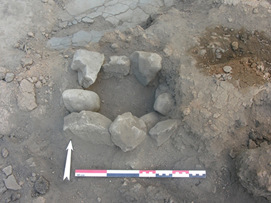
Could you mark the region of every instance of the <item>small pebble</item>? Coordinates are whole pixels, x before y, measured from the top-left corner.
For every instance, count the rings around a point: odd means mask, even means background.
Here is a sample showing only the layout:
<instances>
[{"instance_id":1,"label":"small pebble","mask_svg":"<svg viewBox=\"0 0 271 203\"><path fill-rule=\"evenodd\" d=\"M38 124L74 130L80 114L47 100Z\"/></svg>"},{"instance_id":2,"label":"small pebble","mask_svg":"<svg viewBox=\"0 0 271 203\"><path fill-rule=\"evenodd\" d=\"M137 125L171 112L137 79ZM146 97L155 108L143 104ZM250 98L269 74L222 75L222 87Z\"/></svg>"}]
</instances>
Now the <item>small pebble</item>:
<instances>
[{"instance_id":1,"label":"small pebble","mask_svg":"<svg viewBox=\"0 0 271 203\"><path fill-rule=\"evenodd\" d=\"M28 36L30 37L34 37L34 33L32 32L28 32Z\"/></svg>"},{"instance_id":2,"label":"small pebble","mask_svg":"<svg viewBox=\"0 0 271 203\"><path fill-rule=\"evenodd\" d=\"M217 53L215 54L217 59L221 59L222 57L223 56L219 53Z\"/></svg>"},{"instance_id":3,"label":"small pebble","mask_svg":"<svg viewBox=\"0 0 271 203\"><path fill-rule=\"evenodd\" d=\"M258 14L259 12L258 8L254 8L252 12L254 14Z\"/></svg>"},{"instance_id":4,"label":"small pebble","mask_svg":"<svg viewBox=\"0 0 271 203\"><path fill-rule=\"evenodd\" d=\"M184 115L186 116L190 114L191 112L190 108L185 108L183 112Z\"/></svg>"},{"instance_id":5,"label":"small pebble","mask_svg":"<svg viewBox=\"0 0 271 203\"><path fill-rule=\"evenodd\" d=\"M38 78L36 77L32 77L33 84L34 82L35 84L38 80Z\"/></svg>"},{"instance_id":6,"label":"small pebble","mask_svg":"<svg viewBox=\"0 0 271 203\"><path fill-rule=\"evenodd\" d=\"M4 147L1 151L2 157L7 158L9 154L8 150L5 148Z\"/></svg>"},{"instance_id":7,"label":"small pebble","mask_svg":"<svg viewBox=\"0 0 271 203\"><path fill-rule=\"evenodd\" d=\"M237 50L239 46L238 42L232 42L231 46L234 51L236 51Z\"/></svg>"},{"instance_id":8,"label":"small pebble","mask_svg":"<svg viewBox=\"0 0 271 203\"><path fill-rule=\"evenodd\" d=\"M224 66L223 69L224 72L227 73L231 73L232 69L232 67L230 66Z\"/></svg>"},{"instance_id":9,"label":"small pebble","mask_svg":"<svg viewBox=\"0 0 271 203\"><path fill-rule=\"evenodd\" d=\"M36 88L41 88L42 87L42 83L39 81L37 81L37 83L35 85Z\"/></svg>"},{"instance_id":10,"label":"small pebble","mask_svg":"<svg viewBox=\"0 0 271 203\"><path fill-rule=\"evenodd\" d=\"M13 81L15 76L14 73L7 73L5 77L5 81L8 83Z\"/></svg>"},{"instance_id":11,"label":"small pebble","mask_svg":"<svg viewBox=\"0 0 271 203\"><path fill-rule=\"evenodd\" d=\"M118 49L118 47L119 47L117 43L113 43L111 46L112 49Z\"/></svg>"},{"instance_id":12,"label":"small pebble","mask_svg":"<svg viewBox=\"0 0 271 203\"><path fill-rule=\"evenodd\" d=\"M101 198L99 196L97 199L98 202L101 202Z\"/></svg>"},{"instance_id":13,"label":"small pebble","mask_svg":"<svg viewBox=\"0 0 271 203\"><path fill-rule=\"evenodd\" d=\"M234 20L231 18L232 17L228 18L228 22L230 23Z\"/></svg>"}]
</instances>

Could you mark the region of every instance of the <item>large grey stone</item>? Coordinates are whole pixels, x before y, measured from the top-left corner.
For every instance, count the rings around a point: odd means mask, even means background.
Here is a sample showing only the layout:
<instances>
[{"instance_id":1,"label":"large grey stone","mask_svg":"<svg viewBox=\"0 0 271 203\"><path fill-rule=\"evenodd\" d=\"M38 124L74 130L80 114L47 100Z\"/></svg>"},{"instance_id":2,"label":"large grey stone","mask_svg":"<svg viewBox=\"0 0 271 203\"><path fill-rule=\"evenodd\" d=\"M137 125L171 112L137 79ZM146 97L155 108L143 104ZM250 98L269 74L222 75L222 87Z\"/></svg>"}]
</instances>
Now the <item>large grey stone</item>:
<instances>
[{"instance_id":1,"label":"large grey stone","mask_svg":"<svg viewBox=\"0 0 271 203\"><path fill-rule=\"evenodd\" d=\"M169 120L162 121L157 123L149 132L149 133L153 139L157 140L156 141L157 146L160 146L170 138L175 132L178 126L178 120L172 119L167 119Z\"/></svg>"},{"instance_id":2,"label":"large grey stone","mask_svg":"<svg viewBox=\"0 0 271 203\"><path fill-rule=\"evenodd\" d=\"M19 91L17 95L17 102L20 109L26 111L30 111L36 108L37 107L35 95L34 84L30 83L28 80L24 79L20 82Z\"/></svg>"},{"instance_id":3,"label":"large grey stone","mask_svg":"<svg viewBox=\"0 0 271 203\"><path fill-rule=\"evenodd\" d=\"M94 92L86 90L76 89L68 89L70 90L65 90L62 94L63 101L66 108L71 112L79 112L83 110L90 111L98 111L100 108L100 99L98 95Z\"/></svg>"},{"instance_id":4,"label":"large grey stone","mask_svg":"<svg viewBox=\"0 0 271 203\"><path fill-rule=\"evenodd\" d=\"M15 175L11 175L6 179L4 179L4 183L7 189L13 190L17 190L21 189L21 187L17 182L14 176Z\"/></svg>"},{"instance_id":5,"label":"large grey stone","mask_svg":"<svg viewBox=\"0 0 271 203\"><path fill-rule=\"evenodd\" d=\"M85 88L87 88L95 82L97 78L97 74L98 74L104 61L104 55L97 52L95 52L84 50L77 50L74 55L71 67L72 70L77 70L78 72L78 80L79 84Z\"/></svg>"},{"instance_id":6,"label":"large grey stone","mask_svg":"<svg viewBox=\"0 0 271 203\"><path fill-rule=\"evenodd\" d=\"M79 113L72 113L64 118L64 123L63 130L65 131L69 131L75 136L77 136L83 139L83 140L92 142L94 144L98 144L113 145L108 129L112 122L111 120L104 116L98 113L89 111L82 111Z\"/></svg>"},{"instance_id":7,"label":"large grey stone","mask_svg":"<svg viewBox=\"0 0 271 203\"><path fill-rule=\"evenodd\" d=\"M118 76L118 75L122 76L123 75L128 75L130 71L130 59L128 57L124 56L111 56L110 59L109 63L108 63L103 66L103 71L108 73L113 74Z\"/></svg>"},{"instance_id":8,"label":"large grey stone","mask_svg":"<svg viewBox=\"0 0 271 203\"><path fill-rule=\"evenodd\" d=\"M140 83L145 86L149 84L155 77L157 73L161 70L162 66L161 64L162 60L162 59L158 54L154 53L139 51L135 51L130 57L133 70L134 74Z\"/></svg>"},{"instance_id":9,"label":"large grey stone","mask_svg":"<svg viewBox=\"0 0 271 203\"><path fill-rule=\"evenodd\" d=\"M236 160L237 174L242 185L247 189L249 193L251 193L256 196L262 196L266 198L271 202L271 169L270 165L271 161L271 146L267 144L267 146L254 149L249 149L244 151L243 153L239 154Z\"/></svg>"},{"instance_id":10,"label":"large grey stone","mask_svg":"<svg viewBox=\"0 0 271 203\"><path fill-rule=\"evenodd\" d=\"M158 112L163 115L167 115L169 114L171 109L174 104L174 102L173 98L170 93L163 93L159 95L155 101L154 106L154 110Z\"/></svg>"},{"instance_id":11,"label":"large grey stone","mask_svg":"<svg viewBox=\"0 0 271 203\"><path fill-rule=\"evenodd\" d=\"M81 30L79 31L73 35L72 40L72 45L74 46L78 46L78 47L87 45L88 44L89 44L92 38L91 34L85 31Z\"/></svg>"},{"instance_id":12,"label":"large grey stone","mask_svg":"<svg viewBox=\"0 0 271 203\"><path fill-rule=\"evenodd\" d=\"M47 48L55 50L59 50L68 48L72 43L71 44L71 39L68 35L67 37L61 37L63 38L58 37L54 37L50 39L47 43Z\"/></svg>"},{"instance_id":13,"label":"large grey stone","mask_svg":"<svg viewBox=\"0 0 271 203\"><path fill-rule=\"evenodd\" d=\"M158 123L159 119L159 115L155 112L150 112L152 113L149 113L139 118L142 119L145 123L148 131Z\"/></svg>"},{"instance_id":14,"label":"large grey stone","mask_svg":"<svg viewBox=\"0 0 271 203\"><path fill-rule=\"evenodd\" d=\"M146 133L147 129L145 124L144 121L134 116L129 112L123 114L118 116L111 125L109 129L109 130L111 134L111 138L115 145L116 145L121 148L121 150L125 152L130 151L137 147L146 137L147 135Z\"/></svg>"}]
</instances>

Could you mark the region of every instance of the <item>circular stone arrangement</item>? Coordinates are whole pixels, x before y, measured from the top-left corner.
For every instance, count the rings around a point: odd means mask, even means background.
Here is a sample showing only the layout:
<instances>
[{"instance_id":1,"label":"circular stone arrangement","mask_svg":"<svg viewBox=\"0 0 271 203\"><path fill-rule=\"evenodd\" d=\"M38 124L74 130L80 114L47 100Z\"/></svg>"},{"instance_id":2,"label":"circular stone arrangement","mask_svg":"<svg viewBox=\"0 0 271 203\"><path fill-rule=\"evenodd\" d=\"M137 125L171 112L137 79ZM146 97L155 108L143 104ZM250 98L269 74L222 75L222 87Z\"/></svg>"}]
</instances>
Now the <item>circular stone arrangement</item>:
<instances>
[{"instance_id":1,"label":"circular stone arrangement","mask_svg":"<svg viewBox=\"0 0 271 203\"><path fill-rule=\"evenodd\" d=\"M118 116L113 122L108 118L97 112L100 108L100 100L99 95L92 91L80 89L71 89L65 90L62 94L63 101L65 106L71 113L64 118L64 123L63 130L81 138L86 141L90 141L94 144L103 144L111 146L117 145L123 152L131 151L136 148L147 136L148 132L155 142L157 146L161 146L165 142L175 133L178 125L178 120L168 119L160 122L160 116L165 116L169 115L174 104L174 100L171 94L165 91L166 88L160 86L156 89L154 108L156 112L152 112L138 118L129 112L124 113ZM108 63L104 64L105 55L100 53L81 49L75 52L71 66L71 69L78 72L78 82L82 87L87 88L93 84L96 80L97 76L101 69L105 72L117 77L126 77L132 68L133 73L137 79L143 86L147 86L155 78L157 74L162 68L162 60L161 56L155 53L139 51L132 53L129 58L126 56L111 56Z\"/></svg>"}]
</instances>

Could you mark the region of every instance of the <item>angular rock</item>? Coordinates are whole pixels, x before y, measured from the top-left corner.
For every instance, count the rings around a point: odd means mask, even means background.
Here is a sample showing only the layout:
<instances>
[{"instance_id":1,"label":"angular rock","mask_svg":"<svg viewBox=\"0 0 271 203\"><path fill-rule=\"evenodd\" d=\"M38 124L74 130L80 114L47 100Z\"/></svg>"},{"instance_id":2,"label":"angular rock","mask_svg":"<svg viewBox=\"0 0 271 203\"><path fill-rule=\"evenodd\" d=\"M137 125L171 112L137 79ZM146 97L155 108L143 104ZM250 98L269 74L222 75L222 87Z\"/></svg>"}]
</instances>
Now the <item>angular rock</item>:
<instances>
[{"instance_id":1,"label":"angular rock","mask_svg":"<svg viewBox=\"0 0 271 203\"><path fill-rule=\"evenodd\" d=\"M154 110L158 112L163 115L167 115L169 114L171 109L174 104L174 100L170 93L163 93L159 95L155 101L154 106Z\"/></svg>"},{"instance_id":2,"label":"angular rock","mask_svg":"<svg viewBox=\"0 0 271 203\"><path fill-rule=\"evenodd\" d=\"M130 70L130 59L128 57L124 56L111 56L110 59L109 63L105 64L103 67L103 71L111 74L120 75L124 75L124 76L129 74Z\"/></svg>"},{"instance_id":3,"label":"angular rock","mask_svg":"<svg viewBox=\"0 0 271 203\"><path fill-rule=\"evenodd\" d=\"M5 80L5 81L9 83L10 82L12 82L15 76L14 73L6 73Z\"/></svg>"},{"instance_id":4,"label":"angular rock","mask_svg":"<svg viewBox=\"0 0 271 203\"><path fill-rule=\"evenodd\" d=\"M35 182L34 187L34 188L38 193L43 195L44 194L49 190L49 182L42 176Z\"/></svg>"},{"instance_id":5,"label":"angular rock","mask_svg":"<svg viewBox=\"0 0 271 203\"><path fill-rule=\"evenodd\" d=\"M142 119L145 123L147 128L147 132L148 131L152 128L158 123L159 119L159 115L155 112L150 112L152 113L149 113L139 118Z\"/></svg>"},{"instance_id":6,"label":"angular rock","mask_svg":"<svg viewBox=\"0 0 271 203\"><path fill-rule=\"evenodd\" d=\"M6 74L8 71L6 68L0 67L0 80L6 79L5 78Z\"/></svg>"},{"instance_id":7,"label":"angular rock","mask_svg":"<svg viewBox=\"0 0 271 203\"><path fill-rule=\"evenodd\" d=\"M70 90L65 90L62 94L63 101L66 108L71 112L79 112L84 110L87 111L98 111L100 108L100 99L98 95L94 92L86 90L76 89L68 89Z\"/></svg>"},{"instance_id":8,"label":"angular rock","mask_svg":"<svg viewBox=\"0 0 271 203\"><path fill-rule=\"evenodd\" d=\"M77 136L86 141L90 141L94 144L103 144L111 146L113 145L110 134L108 129L112 122L111 120L104 116L98 113L89 111L82 111L79 113L72 113L64 118L64 123L63 130L65 131L69 131L75 136Z\"/></svg>"},{"instance_id":9,"label":"angular rock","mask_svg":"<svg viewBox=\"0 0 271 203\"><path fill-rule=\"evenodd\" d=\"M175 132L178 126L178 120L172 119L167 119L169 120L162 121L156 124L149 132L149 133L153 139L157 140L156 141L157 146L160 146L170 138Z\"/></svg>"},{"instance_id":10,"label":"angular rock","mask_svg":"<svg viewBox=\"0 0 271 203\"><path fill-rule=\"evenodd\" d=\"M4 168L3 168L2 172L3 171L6 176L8 176L12 174L12 166L10 165L8 166Z\"/></svg>"},{"instance_id":11,"label":"angular rock","mask_svg":"<svg viewBox=\"0 0 271 203\"><path fill-rule=\"evenodd\" d=\"M22 67L24 67L29 66L33 64L33 59L31 58L21 58L21 63Z\"/></svg>"},{"instance_id":12,"label":"angular rock","mask_svg":"<svg viewBox=\"0 0 271 203\"><path fill-rule=\"evenodd\" d=\"M129 112L123 114L118 116L114 121L109 128L109 130L111 134L111 138L114 144L121 148L121 150L125 152L130 151L137 147L146 137L147 135L146 133L147 129L146 125L143 120L140 119L134 116Z\"/></svg>"},{"instance_id":13,"label":"angular rock","mask_svg":"<svg viewBox=\"0 0 271 203\"><path fill-rule=\"evenodd\" d=\"M85 50L77 50L74 55L72 64L71 65L71 69L74 70L78 71L78 80L79 84L85 88L87 88L95 82L97 78L97 74L98 74L104 61L104 55L97 52L93 52Z\"/></svg>"},{"instance_id":14,"label":"angular rock","mask_svg":"<svg viewBox=\"0 0 271 203\"><path fill-rule=\"evenodd\" d=\"M256 196L261 196L267 198L270 202L271 200L271 166L270 168L271 162L271 148L269 144L267 146L254 149L249 149L238 155L236 162L237 174L242 185L244 187L251 193Z\"/></svg>"},{"instance_id":15,"label":"angular rock","mask_svg":"<svg viewBox=\"0 0 271 203\"><path fill-rule=\"evenodd\" d=\"M224 72L227 73L231 73L232 69L232 67L230 66L224 66L223 69Z\"/></svg>"},{"instance_id":16,"label":"angular rock","mask_svg":"<svg viewBox=\"0 0 271 203\"><path fill-rule=\"evenodd\" d=\"M134 74L140 83L145 86L149 84L155 77L157 73L161 70L162 66L161 64L162 60L162 59L158 54L154 53L139 51L135 51L130 57L133 70Z\"/></svg>"},{"instance_id":17,"label":"angular rock","mask_svg":"<svg viewBox=\"0 0 271 203\"><path fill-rule=\"evenodd\" d=\"M34 84L30 83L28 80L24 79L21 82L19 87L19 91L17 95L17 100L19 108L24 111L30 111L36 108L37 106L36 101L34 88Z\"/></svg>"},{"instance_id":18,"label":"angular rock","mask_svg":"<svg viewBox=\"0 0 271 203\"><path fill-rule=\"evenodd\" d=\"M6 179L4 179L4 183L7 189L13 190L17 190L21 189L21 187L17 182L14 176L15 175L11 175Z\"/></svg>"},{"instance_id":19,"label":"angular rock","mask_svg":"<svg viewBox=\"0 0 271 203\"><path fill-rule=\"evenodd\" d=\"M90 43L92 37L90 33L89 33L85 31L81 30L79 31L73 35L72 40L72 45L75 46L80 47L81 45L81 47L86 45Z\"/></svg>"},{"instance_id":20,"label":"angular rock","mask_svg":"<svg viewBox=\"0 0 271 203\"><path fill-rule=\"evenodd\" d=\"M70 45L71 47L71 39L68 35L68 37L61 37L63 38L58 37L54 37L50 39L47 43L47 48L55 50L67 49Z\"/></svg>"}]
</instances>

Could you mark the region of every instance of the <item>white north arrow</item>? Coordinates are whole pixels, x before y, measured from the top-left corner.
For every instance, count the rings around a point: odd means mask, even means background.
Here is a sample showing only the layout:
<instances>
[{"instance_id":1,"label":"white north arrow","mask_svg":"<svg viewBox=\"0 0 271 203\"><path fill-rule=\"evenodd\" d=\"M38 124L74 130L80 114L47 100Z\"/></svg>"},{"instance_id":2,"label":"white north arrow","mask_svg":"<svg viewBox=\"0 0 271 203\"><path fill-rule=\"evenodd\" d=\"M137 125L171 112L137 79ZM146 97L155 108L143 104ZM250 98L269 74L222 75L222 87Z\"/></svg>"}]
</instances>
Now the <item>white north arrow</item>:
<instances>
[{"instance_id":1,"label":"white north arrow","mask_svg":"<svg viewBox=\"0 0 271 203\"><path fill-rule=\"evenodd\" d=\"M70 180L70 176L71 162L71 152L73 149L73 148L72 144L71 139L66 149L67 150L68 150L67 154L65 167L63 179L64 181L67 177L68 180Z\"/></svg>"}]
</instances>

